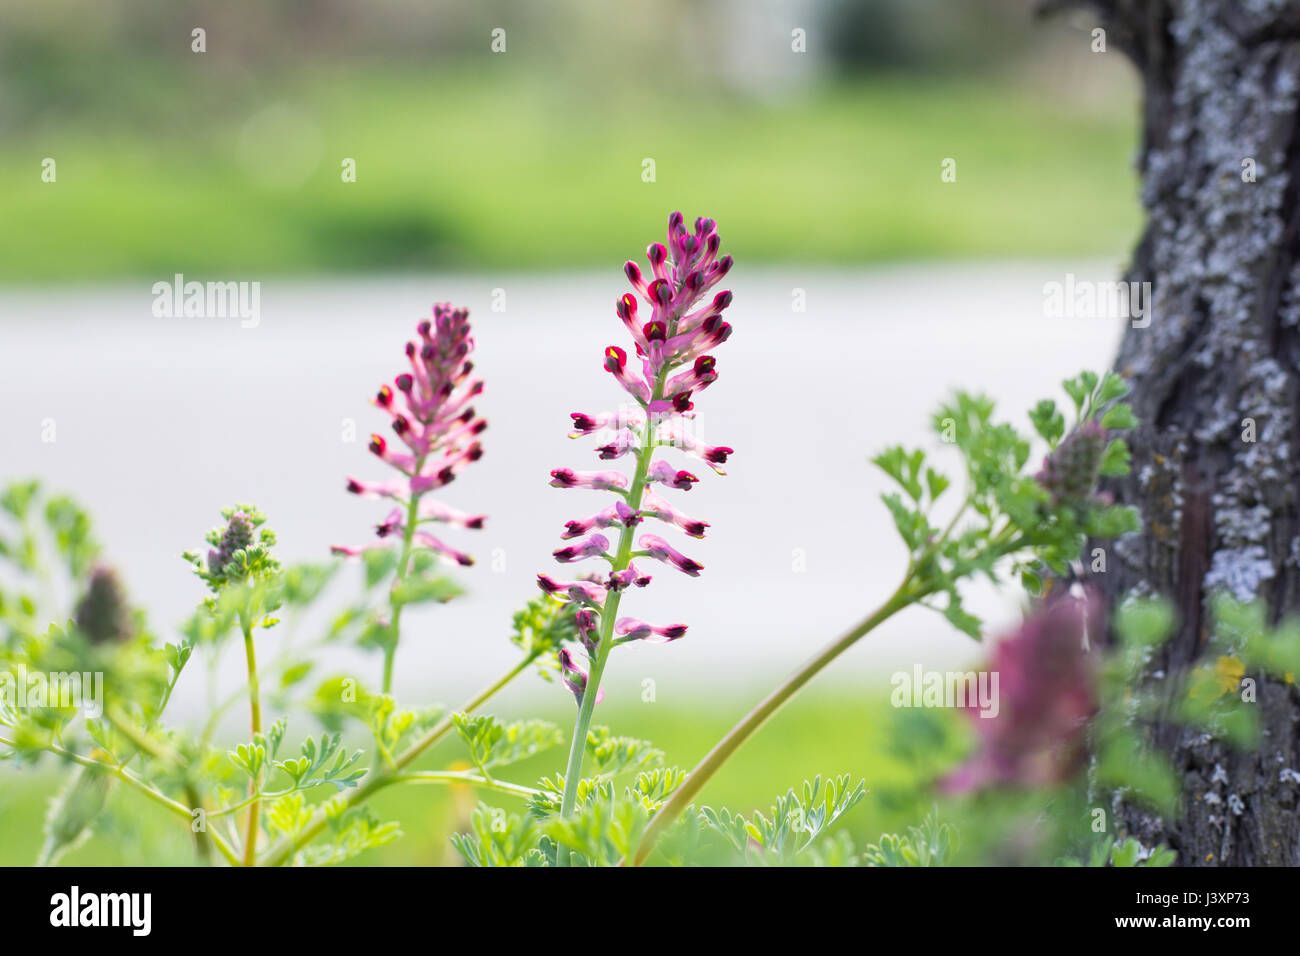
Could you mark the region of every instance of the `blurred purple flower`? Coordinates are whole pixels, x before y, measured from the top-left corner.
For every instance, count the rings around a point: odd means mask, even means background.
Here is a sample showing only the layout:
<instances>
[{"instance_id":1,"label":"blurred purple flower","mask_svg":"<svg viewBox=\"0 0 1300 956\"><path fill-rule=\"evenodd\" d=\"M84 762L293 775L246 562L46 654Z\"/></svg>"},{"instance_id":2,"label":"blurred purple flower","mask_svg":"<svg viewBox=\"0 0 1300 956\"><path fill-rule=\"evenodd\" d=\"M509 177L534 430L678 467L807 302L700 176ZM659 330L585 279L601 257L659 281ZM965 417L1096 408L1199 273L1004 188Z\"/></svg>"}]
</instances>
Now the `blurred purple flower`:
<instances>
[{"instance_id":1,"label":"blurred purple flower","mask_svg":"<svg viewBox=\"0 0 1300 956\"><path fill-rule=\"evenodd\" d=\"M1100 626L1101 602L1094 594L1083 597L1063 595L1045 600L1025 618L1018 631L997 643L987 669L998 674L996 716L982 716L978 708L967 707L980 742L975 755L938 785L946 793L967 792L994 786L1041 786L1062 782L1079 771L1084 764L1087 723L1098 707L1093 664L1085 649L1085 635Z\"/></svg>"}]
</instances>

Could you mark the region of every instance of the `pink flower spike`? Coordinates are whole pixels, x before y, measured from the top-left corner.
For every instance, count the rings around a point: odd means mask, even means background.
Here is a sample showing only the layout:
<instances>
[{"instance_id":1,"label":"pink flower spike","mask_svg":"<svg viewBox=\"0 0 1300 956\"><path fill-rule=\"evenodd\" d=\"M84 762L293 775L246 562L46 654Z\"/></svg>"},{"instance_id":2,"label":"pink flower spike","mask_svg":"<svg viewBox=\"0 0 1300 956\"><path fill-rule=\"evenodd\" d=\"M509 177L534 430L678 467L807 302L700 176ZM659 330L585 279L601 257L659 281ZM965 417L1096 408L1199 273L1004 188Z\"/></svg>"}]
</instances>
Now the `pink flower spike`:
<instances>
[{"instance_id":1,"label":"pink flower spike","mask_svg":"<svg viewBox=\"0 0 1300 956\"><path fill-rule=\"evenodd\" d=\"M655 535L647 534L641 536L638 542L639 547L643 549L646 556L672 564L684 573L695 578L704 567L700 564L677 551L662 538Z\"/></svg>"},{"instance_id":2,"label":"pink flower spike","mask_svg":"<svg viewBox=\"0 0 1300 956\"><path fill-rule=\"evenodd\" d=\"M597 490L608 490L625 491L628 484L625 474L617 471L582 472L567 468L561 468L551 471L551 486L561 488L583 488Z\"/></svg>"},{"instance_id":3,"label":"pink flower spike","mask_svg":"<svg viewBox=\"0 0 1300 956\"><path fill-rule=\"evenodd\" d=\"M623 637L621 642L642 640L652 643L666 643L682 638L687 633L687 625L681 624L662 626L654 626L633 617L622 617L615 623L615 633Z\"/></svg>"},{"instance_id":4,"label":"pink flower spike","mask_svg":"<svg viewBox=\"0 0 1300 956\"><path fill-rule=\"evenodd\" d=\"M670 502L648 489L643 497L641 512L643 516L654 517L680 528L689 536L700 539L704 538L709 523L688 517L674 508Z\"/></svg>"},{"instance_id":5,"label":"pink flower spike","mask_svg":"<svg viewBox=\"0 0 1300 956\"><path fill-rule=\"evenodd\" d=\"M572 545L555 550L552 555L561 563L570 563L592 557L596 557L604 555L608 552L609 542L605 536L598 533L594 533Z\"/></svg>"},{"instance_id":6,"label":"pink flower spike","mask_svg":"<svg viewBox=\"0 0 1300 956\"><path fill-rule=\"evenodd\" d=\"M558 656L562 671L562 679L565 685L573 694L579 706L581 706L585 693L588 677L587 673L574 662L571 652L566 648L561 649ZM599 704L604 699L603 688L598 688L595 703Z\"/></svg>"},{"instance_id":7,"label":"pink flower spike","mask_svg":"<svg viewBox=\"0 0 1300 956\"><path fill-rule=\"evenodd\" d=\"M662 483L681 490L689 490L699 479L690 472L674 469L667 461L659 460L653 463L647 475L648 481Z\"/></svg>"}]
</instances>

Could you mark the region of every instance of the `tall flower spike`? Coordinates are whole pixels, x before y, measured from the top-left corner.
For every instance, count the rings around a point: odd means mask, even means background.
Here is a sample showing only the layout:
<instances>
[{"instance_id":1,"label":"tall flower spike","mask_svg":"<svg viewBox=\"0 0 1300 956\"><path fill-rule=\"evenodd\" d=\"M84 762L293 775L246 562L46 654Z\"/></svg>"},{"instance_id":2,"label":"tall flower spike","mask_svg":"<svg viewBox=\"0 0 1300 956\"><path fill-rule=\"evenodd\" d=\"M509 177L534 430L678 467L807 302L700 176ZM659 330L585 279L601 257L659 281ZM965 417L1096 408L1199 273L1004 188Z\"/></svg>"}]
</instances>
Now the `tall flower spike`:
<instances>
[{"instance_id":1,"label":"tall flower spike","mask_svg":"<svg viewBox=\"0 0 1300 956\"><path fill-rule=\"evenodd\" d=\"M718 257L720 241L714 220L700 217L689 230L680 212L669 216L666 243L653 243L647 248L648 271L629 261L624 270L633 290L615 301L615 314L631 339L631 347L608 345L601 363L638 407L635 412L572 413L571 437L596 436L596 456L603 461L631 461L631 475L621 470L583 471L559 467L550 473L552 487L610 491L619 498L609 509L567 522L563 538L579 540L553 553L562 564L591 558L610 563L601 584L590 581L560 582L539 574L539 586L556 599L584 605L599 633L582 641L590 661L590 673L583 672L567 653L562 660L566 684L580 704L560 812L566 816L573 811L591 714L610 650L615 644L636 641L674 641L685 634L686 625L658 627L618 615L620 600L630 586L643 587L651 580L635 568L631 560L640 555L665 561L694 577L703 567L655 535L642 535L640 552L633 552L635 530L645 517L654 517L701 538L708 523L683 516L664 499L647 492L651 483L688 491L699 478L656 455L660 448L675 448L702 459L719 474L733 449L703 444L693 432L695 399L719 378L713 350L729 338L732 327L721 318L733 299L730 292L711 292L732 267L731 256Z\"/></svg>"},{"instance_id":2,"label":"tall flower spike","mask_svg":"<svg viewBox=\"0 0 1300 956\"><path fill-rule=\"evenodd\" d=\"M409 367L377 391L373 404L388 415L395 439L373 434L369 447L373 454L400 473L400 477L375 483L348 477L346 490L361 497L392 499L397 505L376 529L378 541L359 546L334 546L334 553L351 557L382 546L400 547L403 566L415 548L431 551L445 560L462 565L472 564L474 559L419 527L430 522L481 530L486 517L462 512L424 495L448 484L469 464L483 456L478 437L487 427L486 421L476 415L470 401L484 390L482 381L472 375L473 365L469 358L474 346L467 310L443 303L434 306L432 317L417 324L416 339L407 343L405 350Z\"/></svg>"}]
</instances>

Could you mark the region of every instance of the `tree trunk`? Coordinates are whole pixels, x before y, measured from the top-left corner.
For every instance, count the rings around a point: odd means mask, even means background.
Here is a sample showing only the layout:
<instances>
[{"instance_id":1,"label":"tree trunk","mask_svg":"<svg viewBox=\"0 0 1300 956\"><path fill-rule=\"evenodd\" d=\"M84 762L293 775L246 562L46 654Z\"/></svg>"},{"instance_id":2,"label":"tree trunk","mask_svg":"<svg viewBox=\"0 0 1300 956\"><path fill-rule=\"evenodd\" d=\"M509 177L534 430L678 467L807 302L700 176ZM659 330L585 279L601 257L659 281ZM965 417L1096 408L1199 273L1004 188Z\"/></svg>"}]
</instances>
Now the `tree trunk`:
<instances>
[{"instance_id":1,"label":"tree trunk","mask_svg":"<svg viewBox=\"0 0 1300 956\"><path fill-rule=\"evenodd\" d=\"M1170 680L1203 654L1209 631L1208 599L1223 588L1241 599L1265 599L1274 618L1300 610L1300 526L1297 519L1297 401L1300 391L1300 6L1292 0L1098 0L1087 4L1107 31L1108 48L1120 48L1134 61L1143 81L1142 199L1149 218L1125 279L1152 284L1150 326L1126 330L1115 368L1132 382L1134 407L1143 424L1133 441L1133 474L1112 488L1118 499L1141 509L1143 532L1115 543L1107 573L1095 577L1112 602L1131 593L1163 595L1175 601L1181 628L1148 670L1151 681ZM1259 751L1245 754L1180 726L1153 727L1150 738L1183 778L1183 813L1172 820L1117 802L1120 826L1148 845L1166 841L1184 865L1300 865L1300 786L1283 778L1282 769L1300 770L1300 696L1294 686L1256 676L1262 735Z\"/></svg>"}]
</instances>

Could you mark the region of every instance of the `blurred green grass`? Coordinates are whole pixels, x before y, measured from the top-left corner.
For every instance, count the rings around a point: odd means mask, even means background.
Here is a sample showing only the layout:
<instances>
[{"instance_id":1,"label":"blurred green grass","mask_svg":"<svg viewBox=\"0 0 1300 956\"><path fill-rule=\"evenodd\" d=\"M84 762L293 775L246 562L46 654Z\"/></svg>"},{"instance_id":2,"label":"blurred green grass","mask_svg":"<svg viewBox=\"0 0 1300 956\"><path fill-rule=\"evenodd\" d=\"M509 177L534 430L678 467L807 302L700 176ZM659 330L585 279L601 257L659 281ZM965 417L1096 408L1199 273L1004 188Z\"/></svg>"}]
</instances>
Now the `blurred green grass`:
<instances>
[{"instance_id":1,"label":"blurred green grass","mask_svg":"<svg viewBox=\"0 0 1300 956\"><path fill-rule=\"evenodd\" d=\"M534 82L525 63L495 69L344 66L262 80L228 99L181 89L167 70L139 68L131 110L100 115L46 113L41 124L9 133L0 151L5 194L0 203L0 280L31 282L121 276L212 276L431 269L536 269L593 265L638 253L648 229L674 208L719 219L728 249L745 261L852 263L931 257L1011 257L1118 254L1128 248L1139 219L1130 157L1135 146L1132 112L1119 103L1101 113L1074 107L1022 83L912 77L846 81L778 101L617 87ZM340 163L347 156L357 161L357 183L341 183ZM41 160L57 162L57 183L40 182ZM957 182L940 182L940 163L956 159ZM641 181L646 156L655 160L656 182Z\"/></svg>"},{"instance_id":2,"label":"blurred green grass","mask_svg":"<svg viewBox=\"0 0 1300 956\"><path fill-rule=\"evenodd\" d=\"M961 749L960 735L943 731L935 738L934 712L893 711L883 691L853 692L842 686L796 699L746 744L704 790L698 803L748 811L769 809L773 797L817 774L849 773L865 780L870 794L840 823L852 833L858 846L877 839L883 830L896 830L919 821L925 810L923 783L933 770L952 760ZM468 815L479 799L512 812L523 811L523 801L493 792L431 785L409 785L382 792L370 803L381 818L400 820L404 836L391 845L365 853L354 861L358 865L446 865L460 862L446 836L467 827ZM187 865L194 861L187 829L134 792L116 786L106 821L88 841L62 858L60 864L92 866L149 865ZM753 701L738 697L728 704L713 700L706 710L629 704L600 715L618 734L645 737L667 752L668 763L691 768ZM62 780L48 762L44 767L21 772L0 768L0 865L30 865L39 850L46 803ZM564 747L501 770L500 778L527 783L562 770ZM446 741L425 760L428 767L446 767L465 758L459 741ZM572 707L548 708L544 716L568 727ZM914 762L908 752L924 752L924 763ZM923 727L913 721L922 717L929 722Z\"/></svg>"}]
</instances>

